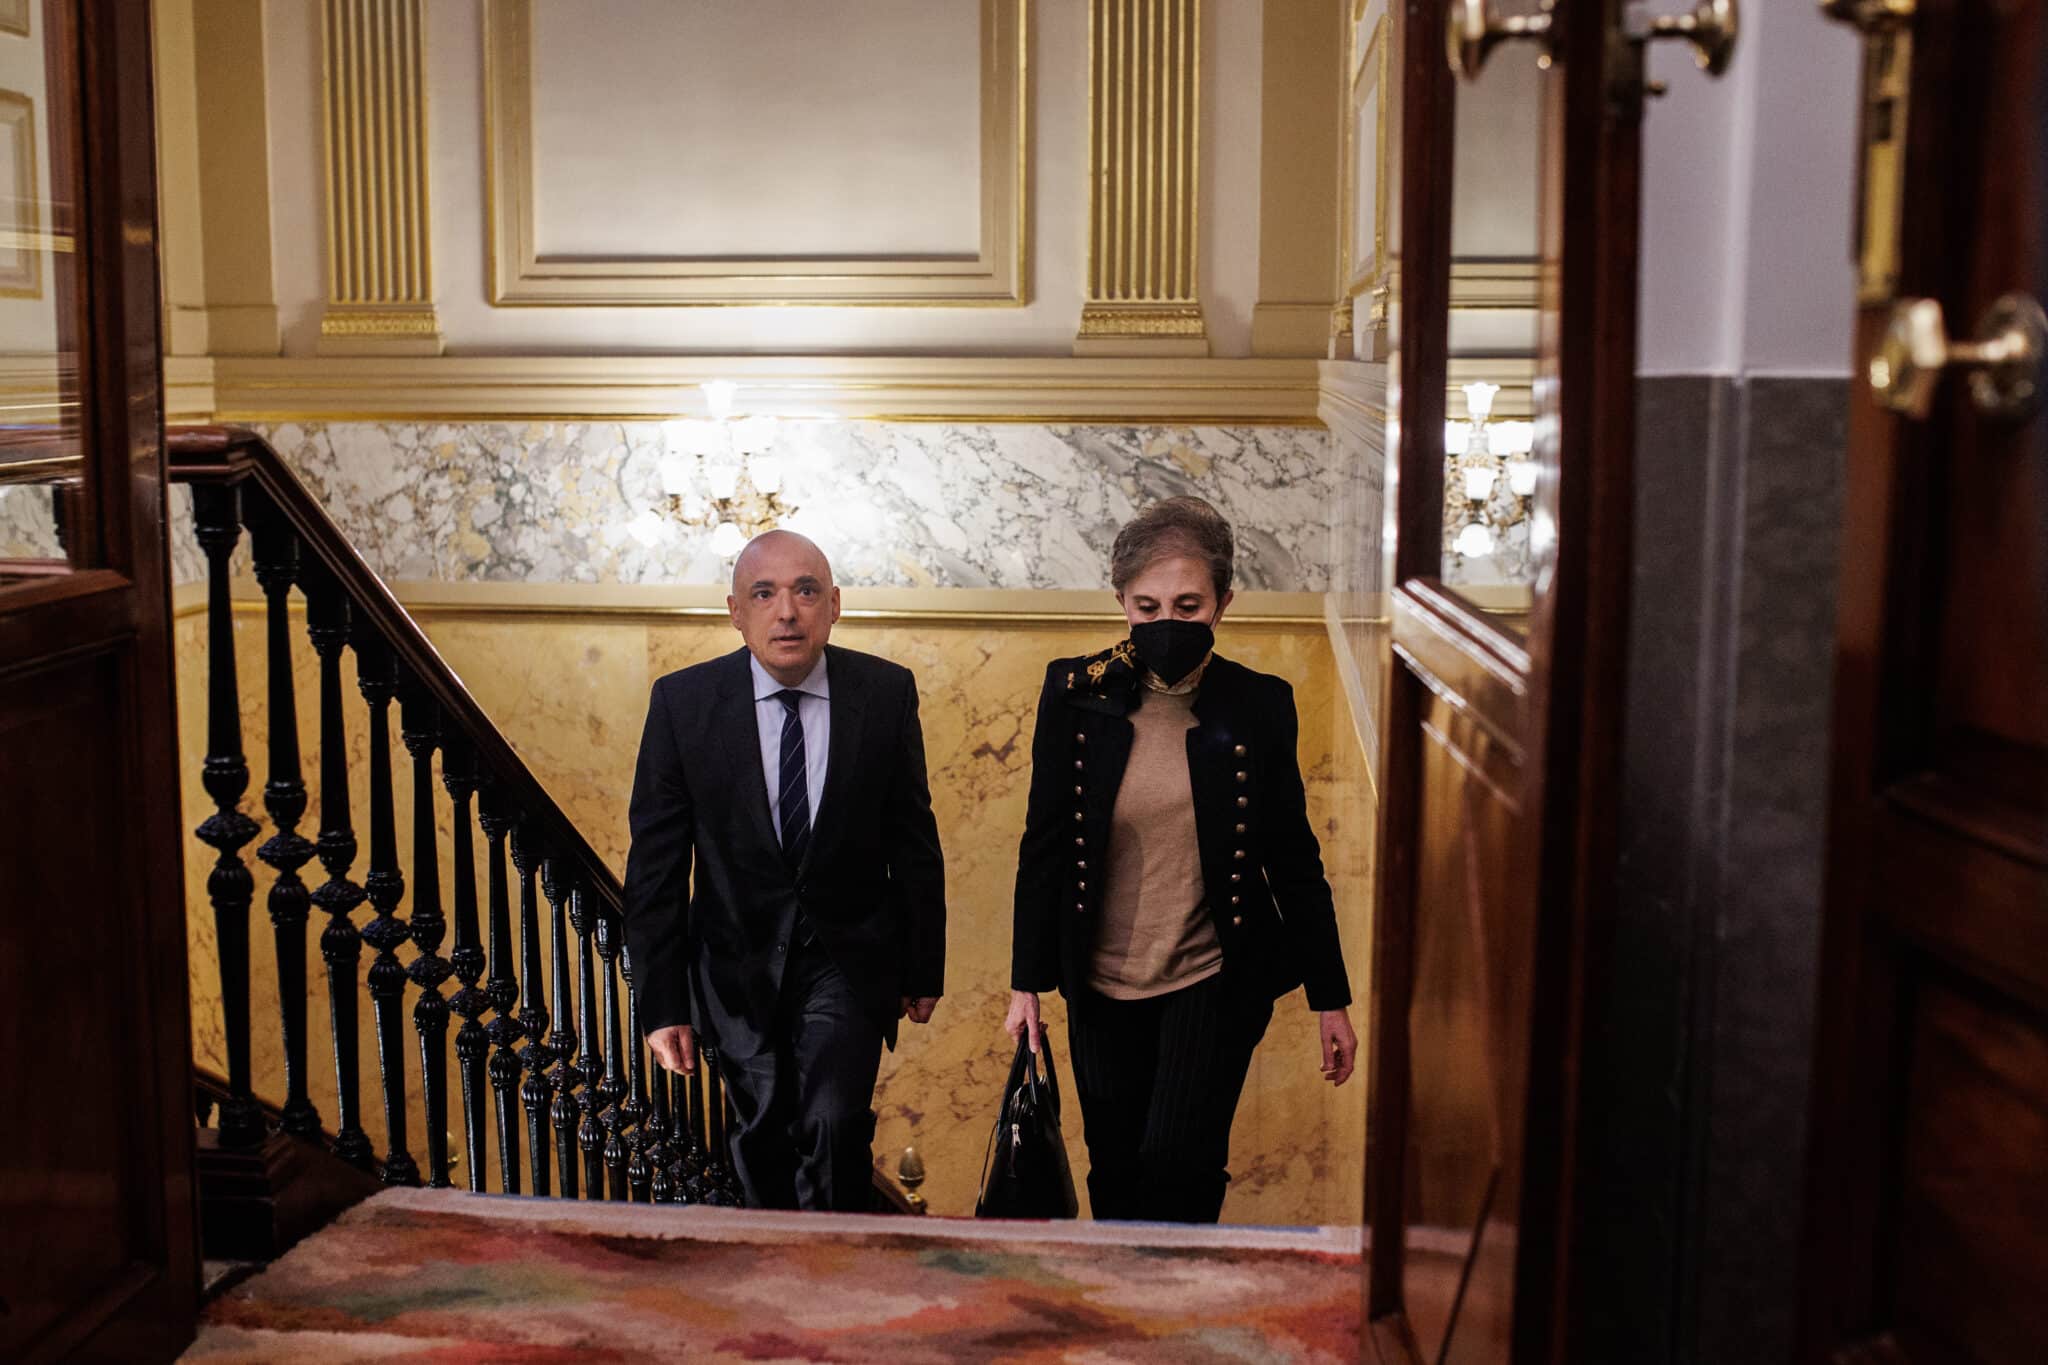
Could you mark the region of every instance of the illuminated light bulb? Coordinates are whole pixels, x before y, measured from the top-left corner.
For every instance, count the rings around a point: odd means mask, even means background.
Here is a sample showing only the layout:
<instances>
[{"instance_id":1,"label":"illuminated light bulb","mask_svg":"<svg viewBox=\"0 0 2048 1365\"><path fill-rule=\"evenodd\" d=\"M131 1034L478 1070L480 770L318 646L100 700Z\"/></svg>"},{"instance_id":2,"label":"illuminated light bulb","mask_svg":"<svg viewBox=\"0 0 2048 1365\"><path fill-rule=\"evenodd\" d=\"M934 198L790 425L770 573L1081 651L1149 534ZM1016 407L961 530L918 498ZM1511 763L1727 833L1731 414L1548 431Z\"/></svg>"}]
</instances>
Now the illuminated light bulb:
<instances>
[{"instance_id":1,"label":"illuminated light bulb","mask_svg":"<svg viewBox=\"0 0 2048 1365\"><path fill-rule=\"evenodd\" d=\"M768 456L760 456L752 460L749 465L750 478L756 490L765 495L776 494L782 488L783 473L780 461Z\"/></svg>"},{"instance_id":2,"label":"illuminated light bulb","mask_svg":"<svg viewBox=\"0 0 2048 1365\"><path fill-rule=\"evenodd\" d=\"M1466 400L1468 413L1473 422L1483 424L1489 417L1494 399L1501 386L1483 381L1476 381L1461 386Z\"/></svg>"},{"instance_id":3,"label":"illuminated light bulb","mask_svg":"<svg viewBox=\"0 0 2048 1365\"><path fill-rule=\"evenodd\" d=\"M724 421L731 417L738 386L735 382L728 380L714 380L704 382L700 386L705 398L710 417L715 421Z\"/></svg>"},{"instance_id":4,"label":"illuminated light bulb","mask_svg":"<svg viewBox=\"0 0 2048 1365\"><path fill-rule=\"evenodd\" d=\"M1502 421L1489 425L1490 448L1496 453L1507 455L1526 454L1533 449L1534 423L1527 421Z\"/></svg>"},{"instance_id":5,"label":"illuminated light bulb","mask_svg":"<svg viewBox=\"0 0 2048 1365\"><path fill-rule=\"evenodd\" d=\"M712 533L710 544L712 551L722 557L732 557L747 544L747 538L737 525L729 521L724 521L719 523Z\"/></svg>"},{"instance_id":6,"label":"illuminated light bulb","mask_svg":"<svg viewBox=\"0 0 2048 1365\"><path fill-rule=\"evenodd\" d=\"M1466 524L1456 537L1455 548L1460 555L1470 558L1480 557L1490 554L1494 548L1494 537L1485 525L1476 522Z\"/></svg>"},{"instance_id":7,"label":"illuminated light bulb","mask_svg":"<svg viewBox=\"0 0 2048 1365\"><path fill-rule=\"evenodd\" d=\"M1510 490L1518 497L1528 497L1533 495L1536 486L1539 467L1533 460L1510 460L1507 467Z\"/></svg>"},{"instance_id":8,"label":"illuminated light bulb","mask_svg":"<svg viewBox=\"0 0 2048 1365\"><path fill-rule=\"evenodd\" d=\"M661 483L664 494L671 496L680 496L689 490L689 462L679 455L668 455L660 459L659 466Z\"/></svg>"},{"instance_id":9,"label":"illuminated light bulb","mask_svg":"<svg viewBox=\"0 0 2048 1365\"><path fill-rule=\"evenodd\" d=\"M740 463L721 460L707 460L705 467L706 480L712 497L722 499L734 497L741 468Z\"/></svg>"},{"instance_id":10,"label":"illuminated light bulb","mask_svg":"<svg viewBox=\"0 0 2048 1365\"><path fill-rule=\"evenodd\" d=\"M629 534L644 547L652 548L658 544L663 537L664 525L661 519L651 510L643 510L626 528Z\"/></svg>"},{"instance_id":11,"label":"illuminated light bulb","mask_svg":"<svg viewBox=\"0 0 2048 1365\"><path fill-rule=\"evenodd\" d=\"M1476 465L1467 467L1464 471L1464 481L1466 494L1469 502L1484 503L1490 496L1498 476L1498 471L1489 466Z\"/></svg>"},{"instance_id":12,"label":"illuminated light bulb","mask_svg":"<svg viewBox=\"0 0 2048 1365\"><path fill-rule=\"evenodd\" d=\"M1445 451L1454 453L1463 451L1469 439L1471 426L1469 422L1450 420L1445 423L1444 434Z\"/></svg>"}]
</instances>

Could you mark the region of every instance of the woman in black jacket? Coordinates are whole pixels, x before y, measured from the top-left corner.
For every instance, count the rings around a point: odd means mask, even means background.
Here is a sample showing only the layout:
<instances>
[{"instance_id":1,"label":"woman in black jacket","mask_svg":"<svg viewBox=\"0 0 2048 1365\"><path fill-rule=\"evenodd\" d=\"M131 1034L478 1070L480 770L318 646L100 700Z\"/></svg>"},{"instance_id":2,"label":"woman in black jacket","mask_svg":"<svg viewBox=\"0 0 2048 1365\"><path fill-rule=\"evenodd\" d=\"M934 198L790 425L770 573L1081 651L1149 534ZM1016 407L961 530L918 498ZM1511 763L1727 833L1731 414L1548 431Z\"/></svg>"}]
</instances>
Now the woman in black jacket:
<instances>
[{"instance_id":1,"label":"woman in black jacket","mask_svg":"<svg viewBox=\"0 0 2048 1365\"><path fill-rule=\"evenodd\" d=\"M1228 1181L1229 1131L1254 1049L1267 1028L1275 998L1306 982L1309 1008L1320 1013L1323 1077L1341 1085L1352 1073L1357 1044L1346 1012L1351 998L1333 911L1296 755L1298 723L1289 684L1212 653L1214 628L1232 599L1233 530L1206 501L1182 496L1155 504L1120 530L1112 550L1111 578L1130 625L1129 638L1094 657L1055 660L1048 668L1032 746L1033 771L1015 897L1011 1004L1005 1026L1012 1039L1042 1037L1037 994L1057 986L1069 1001L1069 1048L1090 1156L1089 1188L1095 1217L1215 1223Z\"/></svg>"}]
</instances>

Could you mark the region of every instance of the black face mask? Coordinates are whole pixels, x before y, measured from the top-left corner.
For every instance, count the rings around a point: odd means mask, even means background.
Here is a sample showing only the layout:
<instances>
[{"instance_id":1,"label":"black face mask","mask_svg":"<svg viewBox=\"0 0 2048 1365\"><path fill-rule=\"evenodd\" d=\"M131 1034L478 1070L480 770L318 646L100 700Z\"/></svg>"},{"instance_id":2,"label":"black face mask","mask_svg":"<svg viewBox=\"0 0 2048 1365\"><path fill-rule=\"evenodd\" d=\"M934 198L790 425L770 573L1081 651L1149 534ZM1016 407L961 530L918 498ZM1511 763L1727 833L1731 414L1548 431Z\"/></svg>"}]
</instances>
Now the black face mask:
<instances>
[{"instance_id":1,"label":"black face mask","mask_svg":"<svg viewBox=\"0 0 2048 1365\"><path fill-rule=\"evenodd\" d=\"M1178 684L1202 664L1213 648L1214 634L1211 625L1205 622L1174 619L1161 619L1142 623L1131 627L1130 637L1136 657L1154 675L1168 685Z\"/></svg>"}]
</instances>

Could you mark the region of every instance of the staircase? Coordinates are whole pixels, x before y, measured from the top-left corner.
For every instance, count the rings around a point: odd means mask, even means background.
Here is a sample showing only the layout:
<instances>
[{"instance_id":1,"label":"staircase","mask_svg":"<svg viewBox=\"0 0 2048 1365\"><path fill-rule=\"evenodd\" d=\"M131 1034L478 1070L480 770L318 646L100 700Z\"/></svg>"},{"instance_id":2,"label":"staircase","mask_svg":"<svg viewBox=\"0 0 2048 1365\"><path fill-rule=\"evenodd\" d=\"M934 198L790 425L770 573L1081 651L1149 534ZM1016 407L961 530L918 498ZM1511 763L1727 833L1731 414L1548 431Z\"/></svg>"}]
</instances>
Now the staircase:
<instances>
[{"instance_id":1,"label":"staircase","mask_svg":"<svg viewBox=\"0 0 2048 1365\"><path fill-rule=\"evenodd\" d=\"M210 426L169 432L171 479L192 489L195 536L206 560L204 793L214 808L193 832L206 850L226 1076L194 1075L207 1255L266 1259L378 1186L453 1187L570 1199L734 1206L739 1198L726 1140L729 1110L714 1048L687 1080L650 1066L634 1010L617 880L399 603L270 446L252 432ZM262 597L267 831L242 808L250 780L235 642L233 568L243 536ZM278 1076L252 1074L251 915L258 881L244 851L265 867L275 969ZM301 615L317 678L318 790L310 793L301 766L294 619ZM333 1113L322 1114L309 1093L309 1008L323 994L335 1083ZM367 726L368 858L357 882L349 735ZM392 707L410 769L410 861L402 862L395 815ZM382 1151L367 1130L362 1085L365 1022L376 1056ZM877 1174L878 1209L921 1213L923 1203ZM325 991L308 981L309 919L325 915L318 941ZM344 656L353 660L356 716L344 692ZM443 909L443 851L450 862L451 905ZM460 1104L460 1143L450 1128L451 1101ZM455 1015L453 1086L447 1046Z\"/></svg>"}]
</instances>

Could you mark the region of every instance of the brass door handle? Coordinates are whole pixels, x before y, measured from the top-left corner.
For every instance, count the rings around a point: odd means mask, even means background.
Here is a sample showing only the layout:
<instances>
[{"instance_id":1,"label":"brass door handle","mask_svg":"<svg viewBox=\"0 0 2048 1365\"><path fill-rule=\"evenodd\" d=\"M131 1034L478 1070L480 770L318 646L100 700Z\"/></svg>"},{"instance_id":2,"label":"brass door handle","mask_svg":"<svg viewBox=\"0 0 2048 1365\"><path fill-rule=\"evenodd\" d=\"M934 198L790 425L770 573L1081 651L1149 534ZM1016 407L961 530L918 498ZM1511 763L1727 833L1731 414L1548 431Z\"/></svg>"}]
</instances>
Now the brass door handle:
<instances>
[{"instance_id":1,"label":"brass door handle","mask_svg":"<svg viewBox=\"0 0 2048 1365\"><path fill-rule=\"evenodd\" d=\"M1820 8L1826 17L1851 26L1866 34L1885 32L1902 27L1912 18L1916 8L1916 0L1820 0Z\"/></svg>"},{"instance_id":2,"label":"brass door handle","mask_svg":"<svg viewBox=\"0 0 2048 1365\"><path fill-rule=\"evenodd\" d=\"M1994 417L2019 418L2031 413L2039 399L2044 357L2048 357L2048 318L2039 302L2027 294L2009 293L1998 298L1982 316L1975 342L1954 342L1949 338L1942 304L1930 298L1903 299L1894 306L1884 340L1867 366L1871 391L1883 406L1917 420L1929 415L1942 372L1949 368L1969 369L1972 398L1979 410Z\"/></svg>"},{"instance_id":3,"label":"brass door handle","mask_svg":"<svg viewBox=\"0 0 2048 1365\"><path fill-rule=\"evenodd\" d=\"M1740 27L1739 0L1700 0L1692 12L1680 15L1646 16L1640 3L1628 5L1625 14L1627 37L1639 44L1662 39L1680 39L1692 45L1697 66L1709 75L1718 76L1724 73L1733 57Z\"/></svg>"},{"instance_id":4,"label":"brass door handle","mask_svg":"<svg viewBox=\"0 0 2048 1365\"><path fill-rule=\"evenodd\" d=\"M1489 0L1451 0L1448 10L1447 53L1452 70L1469 81L1476 80L1492 50L1505 41L1535 41L1541 46L1538 66L1547 68L1550 62L1552 17L1548 2L1540 13L1496 18L1490 12Z\"/></svg>"}]
</instances>

